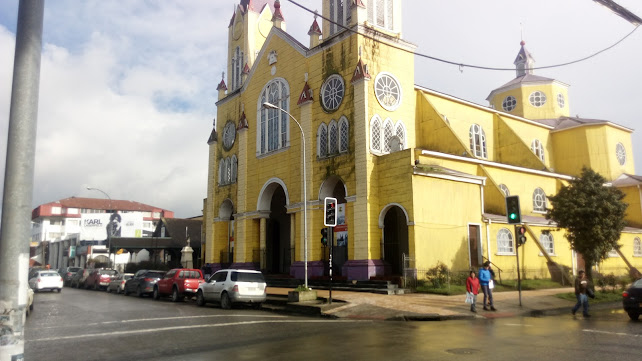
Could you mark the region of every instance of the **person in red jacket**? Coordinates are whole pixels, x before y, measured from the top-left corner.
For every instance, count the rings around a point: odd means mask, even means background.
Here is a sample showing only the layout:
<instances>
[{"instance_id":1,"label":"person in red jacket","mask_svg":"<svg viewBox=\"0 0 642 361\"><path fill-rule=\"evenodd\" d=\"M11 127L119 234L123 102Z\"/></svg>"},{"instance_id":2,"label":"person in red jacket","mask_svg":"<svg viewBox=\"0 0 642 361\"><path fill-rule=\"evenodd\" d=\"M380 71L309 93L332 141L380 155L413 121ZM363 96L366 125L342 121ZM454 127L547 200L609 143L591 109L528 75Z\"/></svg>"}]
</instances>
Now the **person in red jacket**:
<instances>
[{"instance_id":1,"label":"person in red jacket","mask_svg":"<svg viewBox=\"0 0 642 361\"><path fill-rule=\"evenodd\" d=\"M467 292L472 294L471 312L477 313L476 312L476 299L479 292L480 285L479 280L476 276L476 274L474 270L470 271L470 275L467 279L466 282L466 286Z\"/></svg>"}]
</instances>

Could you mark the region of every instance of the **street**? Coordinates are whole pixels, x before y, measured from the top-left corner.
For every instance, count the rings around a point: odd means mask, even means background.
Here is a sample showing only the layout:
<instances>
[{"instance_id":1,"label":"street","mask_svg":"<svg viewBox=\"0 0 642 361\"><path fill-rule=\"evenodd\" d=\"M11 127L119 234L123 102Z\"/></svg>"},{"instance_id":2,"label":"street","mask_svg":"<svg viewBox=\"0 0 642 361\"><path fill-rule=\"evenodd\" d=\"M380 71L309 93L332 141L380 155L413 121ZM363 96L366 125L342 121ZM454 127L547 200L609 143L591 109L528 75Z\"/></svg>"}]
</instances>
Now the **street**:
<instances>
[{"instance_id":1,"label":"street","mask_svg":"<svg viewBox=\"0 0 642 361\"><path fill-rule=\"evenodd\" d=\"M26 320L25 355L27 360L285 360L305 359L326 360L383 360L458 360L462 359L523 360L638 360L642 354L642 322L632 322L620 309L595 311L590 319L565 314L552 317L501 318L435 322L407 322L309 318L277 314L243 307L222 311L216 304L198 308L193 301L173 303L166 299L159 301L93 291L65 288L62 293L36 293L33 314Z\"/></svg>"}]
</instances>

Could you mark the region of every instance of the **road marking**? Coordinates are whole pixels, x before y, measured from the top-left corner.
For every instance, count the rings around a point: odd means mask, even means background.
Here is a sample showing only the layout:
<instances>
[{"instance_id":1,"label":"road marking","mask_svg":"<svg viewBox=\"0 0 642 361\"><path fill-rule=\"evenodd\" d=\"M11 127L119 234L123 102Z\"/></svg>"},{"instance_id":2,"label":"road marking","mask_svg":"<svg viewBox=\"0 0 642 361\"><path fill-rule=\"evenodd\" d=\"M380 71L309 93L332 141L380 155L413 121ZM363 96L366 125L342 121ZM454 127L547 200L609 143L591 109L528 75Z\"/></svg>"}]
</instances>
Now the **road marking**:
<instances>
[{"instance_id":1,"label":"road marking","mask_svg":"<svg viewBox=\"0 0 642 361\"><path fill-rule=\"evenodd\" d=\"M584 329L581 331L592 333L608 334L612 335L623 336L638 337L642 337L642 335L638 334L631 334L620 332L615 332L596 330L588 329Z\"/></svg>"},{"instance_id":2,"label":"road marking","mask_svg":"<svg viewBox=\"0 0 642 361\"><path fill-rule=\"evenodd\" d=\"M261 317L268 318L283 318L288 316L274 315L259 316L255 315L235 314L228 315L211 315L189 316L172 317L158 318L136 319L116 321L110 321L90 323L86 324L93 326L100 325L115 324L135 322L144 322L160 320L171 320L186 319L209 318L232 317L253 317L257 318ZM70 327L77 327L77 325L64 325L60 326L56 326L38 327L38 329L50 329Z\"/></svg>"},{"instance_id":3,"label":"road marking","mask_svg":"<svg viewBox=\"0 0 642 361\"><path fill-rule=\"evenodd\" d=\"M119 336L136 334L140 334L188 329L221 327L230 326L239 326L260 324L273 323L320 323L339 322L343 323L352 322L363 322L365 321L343 320L267 320L251 321L228 323L178 326L159 328L154 328L137 330L109 332L93 334L86 334L69 336L51 337L27 340L29 342L52 341L83 338L92 337L100 337Z\"/></svg>"},{"instance_id":4,"label":"road marking","mask_svg":"<svg viewBox=\"0 0 642 361\"><path fill-rule=\"evenodd\" d=\"M533 325L527 324L518 324L510 323L506 323L505 326L509 326L526 327L533 327Z\"/></svg>"}]
</instances>

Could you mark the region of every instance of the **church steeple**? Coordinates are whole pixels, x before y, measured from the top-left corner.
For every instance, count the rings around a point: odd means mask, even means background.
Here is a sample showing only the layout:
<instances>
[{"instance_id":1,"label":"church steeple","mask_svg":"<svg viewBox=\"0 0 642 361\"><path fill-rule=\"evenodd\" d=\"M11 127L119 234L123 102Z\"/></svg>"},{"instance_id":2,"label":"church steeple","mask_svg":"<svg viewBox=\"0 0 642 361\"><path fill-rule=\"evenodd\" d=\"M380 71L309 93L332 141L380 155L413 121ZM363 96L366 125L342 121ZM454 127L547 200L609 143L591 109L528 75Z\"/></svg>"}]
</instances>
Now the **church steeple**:
<instances>
[{"instance_id":1,"label":"church steeple","mask_svg":"<svg viewBox=\"0 0 642 361\"><path fill-rule=\"evenodd\" d=\"M516 77L520 77L529 74L533 74L533 68L535 60L530 53L526 50L525 46L525 41L520 41L521 48L513 64L516 66Z\"/></svg>"}]
</instances>

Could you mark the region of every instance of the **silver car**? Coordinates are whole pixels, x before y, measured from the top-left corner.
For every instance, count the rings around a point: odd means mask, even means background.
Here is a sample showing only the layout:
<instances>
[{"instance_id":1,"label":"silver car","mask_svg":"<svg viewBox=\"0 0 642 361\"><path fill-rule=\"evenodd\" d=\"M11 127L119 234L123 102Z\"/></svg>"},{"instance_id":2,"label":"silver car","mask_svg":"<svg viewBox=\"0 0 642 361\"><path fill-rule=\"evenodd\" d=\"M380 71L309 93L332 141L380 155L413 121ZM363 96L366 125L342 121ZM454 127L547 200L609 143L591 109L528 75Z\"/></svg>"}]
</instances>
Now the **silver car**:
<instances>
[{"instance_id":1,"label":"silver car","mask_svg":"<svg viewBox=\"0 0 642 361\"><path fill-rule=\"evenodd\" d=\"M222 309L230 309L234 303L251 303L258 309L266 299L266 282L261 272L252 270L230 269L216 271L206 282L200 284L196 295L197 305L202 306L209 302L215 302L220 303Z\"/></svg>"},{"instance_id":2,"label":"silver car","mask_svg":"<svg viewBox=\"0 0 642 361\"><path fill-rule=\"evenodd\" d=\"M35 276L28 281L30 288L37 292L45 290L56 291L60 293L63 287L63 280L61 276L55 271L47 270L38 271Z\"/></svg>"}]
</instances>

